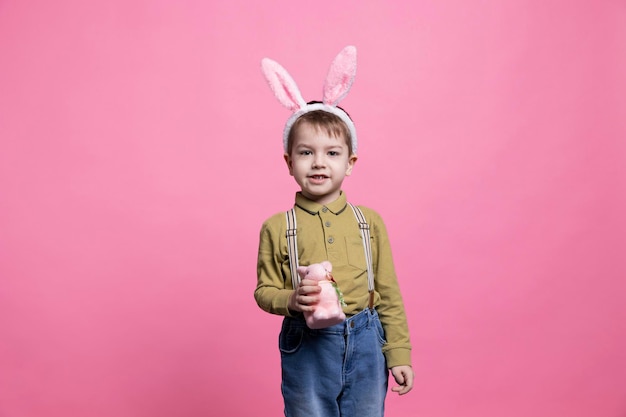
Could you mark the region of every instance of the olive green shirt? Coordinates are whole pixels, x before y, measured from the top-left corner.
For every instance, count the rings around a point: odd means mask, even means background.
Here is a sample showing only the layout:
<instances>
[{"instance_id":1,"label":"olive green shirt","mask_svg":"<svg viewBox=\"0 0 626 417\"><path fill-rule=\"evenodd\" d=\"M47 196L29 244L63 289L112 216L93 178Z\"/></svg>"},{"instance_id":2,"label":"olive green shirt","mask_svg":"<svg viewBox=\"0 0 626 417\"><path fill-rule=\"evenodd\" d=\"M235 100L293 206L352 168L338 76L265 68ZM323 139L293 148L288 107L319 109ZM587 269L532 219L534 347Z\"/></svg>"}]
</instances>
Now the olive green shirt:
<instances>
[{"instance_id":1,"label":"olive green shirt","mask_svg":"<svg viewBox=\"0 0 626 417\"><path fill-rule=\"evenodd\" d=\"M347 306L343 308L346 315L351 316L367 308L369 299L367 276L367 268L360 230L355 215L347 204L345 192L337 200L324 206L309 200L300 193L296 193L297 244L300 265L308 265L328 260L332 265L332 274L344 296ZM396 276L386 229L380 216L373 210L359 205L370 227L373 269L375 281L374 305L379 315L387 343L382 348L389 367L411 364L409 334L405 311ZM286 219L284 211L271 217L263 223L260 234L257 270L258 280L254 295L259 307L272 314L291 316L295 313L288 309L289 296L293 293L286 237Z\"/></svg>"}]
</instances>

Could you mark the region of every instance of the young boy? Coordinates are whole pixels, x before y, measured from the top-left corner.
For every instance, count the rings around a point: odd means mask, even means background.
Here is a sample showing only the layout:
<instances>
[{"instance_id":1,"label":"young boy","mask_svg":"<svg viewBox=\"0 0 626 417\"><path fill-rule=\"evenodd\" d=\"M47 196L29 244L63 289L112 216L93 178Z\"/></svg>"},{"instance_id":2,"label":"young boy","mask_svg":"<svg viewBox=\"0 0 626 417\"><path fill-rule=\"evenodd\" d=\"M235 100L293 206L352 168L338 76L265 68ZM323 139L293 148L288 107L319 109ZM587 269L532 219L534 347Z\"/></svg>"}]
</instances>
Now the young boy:
<instances>
[{"instance_id":1,"label":"young boy","mask_svg":"<svg viewBox=\"0 0 626 417\"><path fill-rule=\"evenodd\" d=\"M356 132L351 119L337 104L350 88L356 67L356 50L348 46L335 58L326 81L324 101L305 103L288 73L274 61L263 60L263 70L270 85L281 102L295 111L287 123L284 133L285 160L290 173L300 187L295 199L295 212L297 220L297 255L301 266L330 260L334 278L343 294L346 305L343 309L347 318L344 322L322 329L308 329L302 313L313 311L319 299L320 287L316 281L304 279L293 289L291 277L285 213L276 214L265 221L261 229L258 258L258 281L254 296L259 306L267 312L285 316L279 338L282 373L282 388L286 417L323 416L383 416L389 369L398 385L391 390L402 395L410 391L413 385L414 374L411 367L409 334L404 308L395 274L389 242L383 221L377 213L365 207L360 207L370 228L374 289L368 290L368 266L358 221L341 188L344 178L350 175L356 162Z\"/></svg>"}]
</instances>

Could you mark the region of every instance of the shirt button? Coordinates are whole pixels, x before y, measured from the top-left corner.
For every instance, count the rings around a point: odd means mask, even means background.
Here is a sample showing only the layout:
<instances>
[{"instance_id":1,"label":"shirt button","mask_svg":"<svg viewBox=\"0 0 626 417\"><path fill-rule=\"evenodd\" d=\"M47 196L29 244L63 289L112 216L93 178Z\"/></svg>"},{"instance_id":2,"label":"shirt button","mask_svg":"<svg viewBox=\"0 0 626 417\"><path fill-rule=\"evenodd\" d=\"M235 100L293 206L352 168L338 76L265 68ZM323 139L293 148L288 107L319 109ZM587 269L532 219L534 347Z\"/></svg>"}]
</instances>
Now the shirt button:
<instances>
[{"instance_id":1,"label":"shirt button","mask_svg":"<svg viewBox=\"0 0 626 417\"><path fill-rule=\"evenodd\" d=\"M354 328L355 324L354 321L351 321L350 323L350 327L353 328Z\"/></svg>"},{"instance_id":2,"label":"shirt button","mask_svg":"<svg viewBox=\"0 0 626 417\"><path fill-rule=\"evenodd\" d=\"M328 208L327 207L323 207L322 210L325 214L328 210Z\"/></svg>"},{"instance_id":3,"label":"shirt button","mask_svg":"<svg viewBox=\"0 0 626 417\"><path fill-rule=\"evenodd\" d=\"M333 237L329 237L328 240L328 241L331 245L334 241L334 238Z\"/></svg>"},{"instance_id":4,"label":"shirt button","mask_svg":"<svg viewBox=\"0 0 626 417\"><path fill-rule=\"evenodd\" d=\"M331 226L331 222L330 221L326 221L325 224L326 227L330 227Z\"/></svg>"}]
</instances>

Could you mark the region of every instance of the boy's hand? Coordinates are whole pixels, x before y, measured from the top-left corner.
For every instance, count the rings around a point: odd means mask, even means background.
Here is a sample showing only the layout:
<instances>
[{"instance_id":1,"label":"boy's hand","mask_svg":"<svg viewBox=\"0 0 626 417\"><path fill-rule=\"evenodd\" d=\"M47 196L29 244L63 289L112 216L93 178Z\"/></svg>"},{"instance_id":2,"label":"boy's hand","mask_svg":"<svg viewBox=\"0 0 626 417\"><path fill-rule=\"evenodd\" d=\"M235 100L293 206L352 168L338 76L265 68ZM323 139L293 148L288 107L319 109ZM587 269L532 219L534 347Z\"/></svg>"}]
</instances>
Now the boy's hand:
<instances>
[{"instance_id":1,"label":"boy's hand","mask_svg":"<svg viewBox=\"0 0 626 417\"><path fill-rule=\"evenodd\" d=\"M319 303L319 293L321 292L321 288L317 281L305 279L301 281L298 287L291 295L289 299L289 309L294 311L303 312L312 312L315 308L315 304Z\"/></svg>"},{"instance_id":2,"label":"boy's hand","mask_svg":"<svg viewBox=\"0 0 626 417\"><path fill-rule=\"evenodd\" d=\"M395 380L399 385L399 386L392 387L392 391L396 392L400 395L403 395L407 393L412 389L414 380L414 372L411 366L405 366L397 366L391 368L391 372Z\"/></svg>"}]
</instances>

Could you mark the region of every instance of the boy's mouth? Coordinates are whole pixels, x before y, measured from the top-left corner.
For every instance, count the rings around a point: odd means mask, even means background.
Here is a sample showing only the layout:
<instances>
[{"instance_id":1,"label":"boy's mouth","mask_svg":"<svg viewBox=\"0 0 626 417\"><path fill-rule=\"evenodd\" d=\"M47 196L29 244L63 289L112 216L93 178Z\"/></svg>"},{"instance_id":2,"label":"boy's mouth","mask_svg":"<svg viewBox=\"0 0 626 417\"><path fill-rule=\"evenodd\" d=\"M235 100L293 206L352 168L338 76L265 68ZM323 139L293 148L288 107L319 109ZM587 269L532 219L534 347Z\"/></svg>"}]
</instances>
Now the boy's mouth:
<instances>
[{"instance_id":1,"label":"boy's mouth","mask_svg":"<svg viewBox=\"0 0 626 417\"><path fill-rule=\"evenodd\" d=\"M323 175L312 175L308 177L310 177L310 178L319 180L328 178L327 176Z\"/></svg>"}]
</instances>

